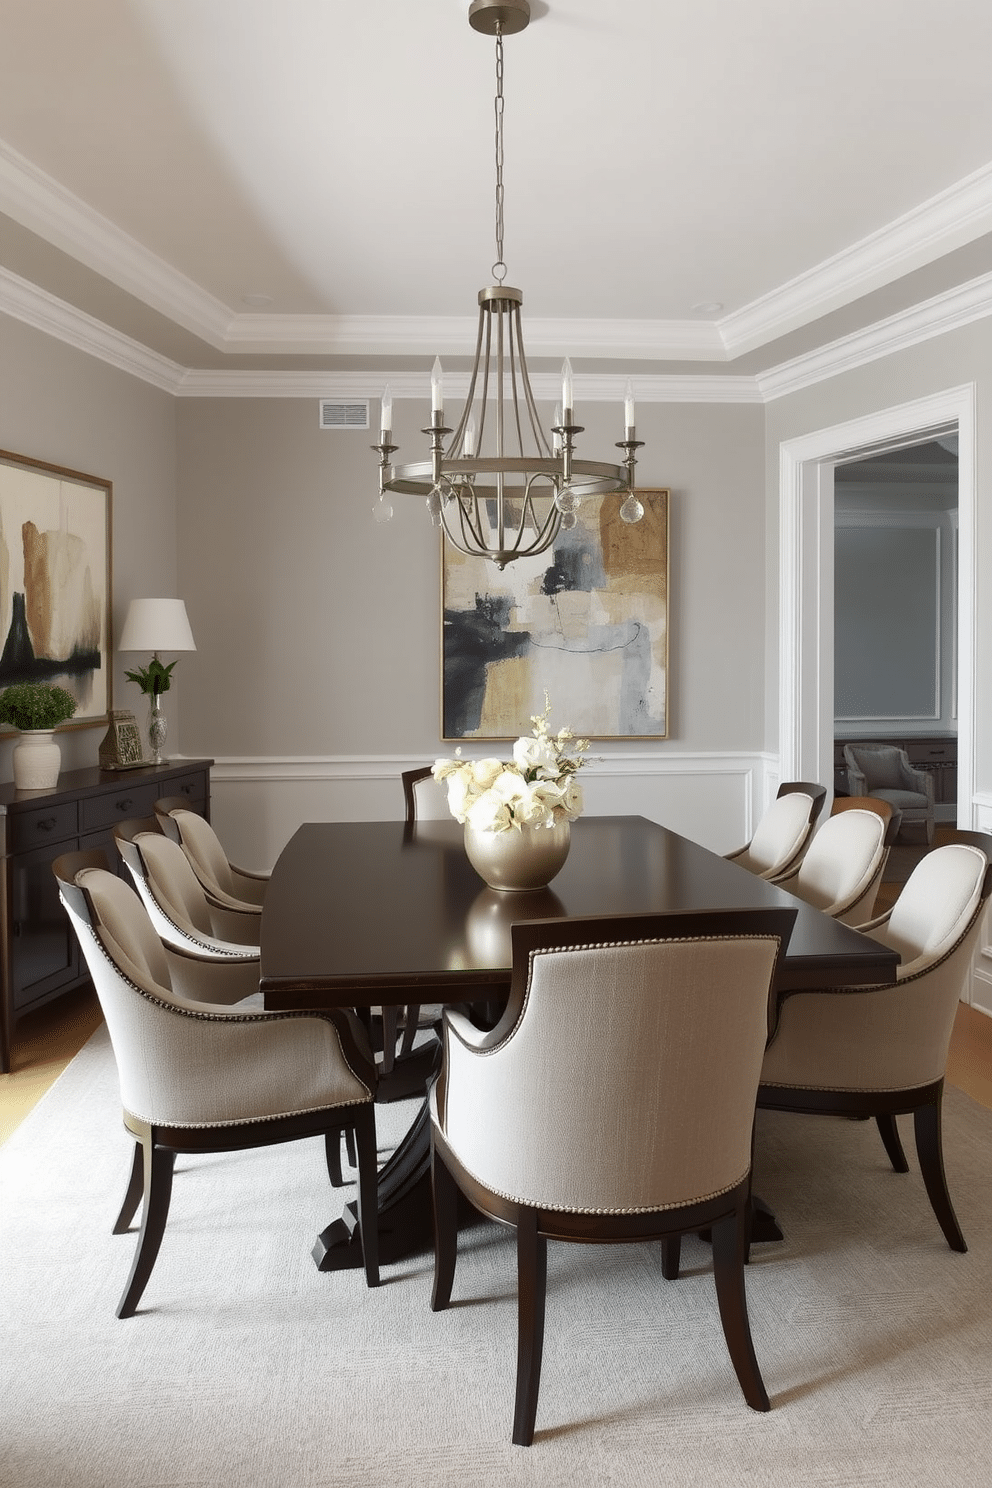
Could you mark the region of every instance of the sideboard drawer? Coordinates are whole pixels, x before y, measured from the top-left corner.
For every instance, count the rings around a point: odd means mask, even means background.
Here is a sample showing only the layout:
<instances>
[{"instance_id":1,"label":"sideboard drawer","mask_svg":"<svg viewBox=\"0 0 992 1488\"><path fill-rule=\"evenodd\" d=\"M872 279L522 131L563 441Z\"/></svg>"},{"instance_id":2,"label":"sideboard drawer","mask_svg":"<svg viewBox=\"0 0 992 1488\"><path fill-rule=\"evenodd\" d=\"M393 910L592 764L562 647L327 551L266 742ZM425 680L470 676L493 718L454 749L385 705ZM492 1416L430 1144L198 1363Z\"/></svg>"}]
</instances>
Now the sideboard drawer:
<instances>
[{"instance_id":1,"label":"sideboard drawer","mask_svg":"<svg viewBox=\"0 0 992 1488\"><path fill-rule=\"evenodd\" d=\"M922 741L917 743L906 741L906 751L911 762L915 764L938 763L956 763L957 755L957 741Z\"/></svg>"},{"instance_id":2,"label":"sideboard drawer","mask_svg":"<svg viewBox=\"0 0 992 1488\"><path fill-rule=\"evenodd\" d=\"M75 837L78 829L77 801L69 801L58 805L40 806L35 810L15 813L9 817L11 851L16 852L28 851L34 848L67 840Z\"/></svg>"},{"instance_id":3,"label":"sideboard drawer","mask_svg":"<svg viewBox=\"0 0 992 1488\"><path fill-rule=\"evenodd\" d=\"M202 770L178 777L164 785L160 795L169 797L178 796L183 798L191 808L202 815L206 799L207 778Z\"/></svg>"},{"instance_id":4,"label":"sideboard drawer","mask_svg":"<svg viewBox=\"0 0 992 1488\"><path fill-rule=\"evenodd\" d=\"M151 817L154 813L154 803L160 793L156 784L136 784L132 786L122 785L118 791L84 798L80 801L80 830L83 834L127 820Z\"/></svg>"}]
</instances>

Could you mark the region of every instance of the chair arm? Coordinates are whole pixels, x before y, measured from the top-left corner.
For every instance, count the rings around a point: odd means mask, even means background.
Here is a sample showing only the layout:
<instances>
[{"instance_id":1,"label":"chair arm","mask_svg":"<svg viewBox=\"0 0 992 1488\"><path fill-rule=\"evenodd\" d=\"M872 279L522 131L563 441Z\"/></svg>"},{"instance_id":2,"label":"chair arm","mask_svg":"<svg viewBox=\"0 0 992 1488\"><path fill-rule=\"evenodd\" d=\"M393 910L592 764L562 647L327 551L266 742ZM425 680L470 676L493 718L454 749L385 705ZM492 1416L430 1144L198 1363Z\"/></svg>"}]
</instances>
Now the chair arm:
<instances>
[{"instance_id":1,"label":"chair arm","mask_svg":"<svg viewBox=\"0 0 992 1488\"><path fill-rule=\"evenodd\" d=\"M903 782L906 788L925 795L929 805L934 803L934 784L932 772L914 767L907 760L901 761L901 774Z\"/></svg>"},{"instance_id":2,"label":"chair arm","mask_svg":"<svg viewBox=\"0 0 992 1488\"><path fill-rule=\"evenodd\" d=\"M467 1050L481 1052L490 1031L477 1028L465 1014L452 1008L446 1008L444 1012L444 1026Z\"/></svg>"},{"instance_id":3,"label":"chair arm","mask_svg":"<svg viewBox=\"0 0 992 1488\"><path fill-rule=\"evenodd\" d=\"M240 910L220 903L210 894L205 894L213 936L236 947L251 947L257 951L259 941L261 918L261 910Z\"/></svg>"},{"instance_id":4,"label":"chair arm","mask_svg":"<svg viewBox=\"0 0 992 1488\"><path fill-rule=\"evenodd\" d=\"M254 994L259 990L259 956L228 956L211 958L193 953L185 953L175 948L164 945L173 991L190 1003L228 1006Z\"/></svg>"},{"instance_id":5,"label":"chair arm","mask_svg":"<svg viewBox=\"0 0 992 1488\"><path fill-rule=\"evenodd\" d=\"M847 767L847 774L849 794L855 796L864 796L870 794L867 785L867 780L863 771L855 764L848 762Z\"/></svg>"}]
</instances>

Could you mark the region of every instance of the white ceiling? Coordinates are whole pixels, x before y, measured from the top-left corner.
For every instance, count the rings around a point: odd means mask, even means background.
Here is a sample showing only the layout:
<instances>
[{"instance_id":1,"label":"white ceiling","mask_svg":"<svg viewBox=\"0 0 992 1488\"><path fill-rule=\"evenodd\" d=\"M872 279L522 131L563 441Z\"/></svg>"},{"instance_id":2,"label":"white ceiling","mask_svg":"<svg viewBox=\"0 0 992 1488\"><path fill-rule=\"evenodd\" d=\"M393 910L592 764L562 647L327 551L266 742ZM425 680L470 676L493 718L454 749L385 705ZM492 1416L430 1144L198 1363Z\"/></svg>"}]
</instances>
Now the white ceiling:
<instances>
[{"instance_id":1,"label":"white ceiling","mask_svg":"<svg viewBox=\"0 0 992 1488\"><path fill-rule=\"evenodd\" d=\"M425 368L434 354L472 351L477 291L492 279L494 42L468 27L467 0L0 0L0 311L58 317L60 300L185 369ZM981 0L535 0L530 28L505 40L505 250L509 283L522 287L530 359L570 354L587 371L755 373L967 283L979 288L992 270L992 4Z\"/></svg>"}]
</instances>

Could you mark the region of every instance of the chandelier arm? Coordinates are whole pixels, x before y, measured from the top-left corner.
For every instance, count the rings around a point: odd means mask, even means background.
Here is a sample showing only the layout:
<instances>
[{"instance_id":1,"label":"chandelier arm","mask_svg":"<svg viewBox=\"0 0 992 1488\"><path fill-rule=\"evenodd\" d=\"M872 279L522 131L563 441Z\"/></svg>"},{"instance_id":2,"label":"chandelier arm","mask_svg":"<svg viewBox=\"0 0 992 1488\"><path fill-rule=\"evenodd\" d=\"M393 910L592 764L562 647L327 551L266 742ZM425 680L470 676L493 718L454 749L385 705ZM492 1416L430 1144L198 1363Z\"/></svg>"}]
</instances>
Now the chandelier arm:
<instances>
[{"instance_id":1,"label":"chandelier arm","mask_svg":"<svg viewBox=\"0 0 992 1488\"><path fill-rule=\"evenodd\" d=\"M489 372L491 356L492 330L492 317L487 309L480 305L480 326L479 339L482 343L482 319L485 319L484 373L481 379L479 413L479 429L477 449L480 453L484 447L483 443L486 425L486 420L489 404ZM474 387L480 366L478 354L473 368L472 381Z\"/></svg>"},{"instance_id":2,"label":"chandelier arm","mask_svg":"<svg viewBox=\"0 0 992 1488\"><path fill-rule=\"evenodd\" d=\"M478 373L483 336L483 325L482 318L485 312L480 306L475 353L468 391L461 417L448 450L449 457L453 455L463 446L465 432L472 410ZM481 449L482 430L480 426L479 435L479 446Z\"/></svg>"},{"instance_id":3,"label":"chandelier arm","mask_svg":"<svg viewBox=\"0 0 992 1488\"><path fill-rule=\"evenodd\" d=\"M520 415L518 384L518 358L522 347L519 318L517 314L511 313L508 317L508 331L510 346L510 377L513 419L516 431L517 448L521 457L525 450Z\"/></svg>"},{"instance_id":4,"label":"chandelier arm","mask_svg":"<svg viewBox=\"0 0 992 1488\"><path fill-rule=\"evenodd\" d=\"M539 449L546 458L551 458L553 454L540 421L530 381L523 338L520 306L515 306L515 316L517 323L517 340L521 377L531 429Z\"/></svg>"}]
</instances>

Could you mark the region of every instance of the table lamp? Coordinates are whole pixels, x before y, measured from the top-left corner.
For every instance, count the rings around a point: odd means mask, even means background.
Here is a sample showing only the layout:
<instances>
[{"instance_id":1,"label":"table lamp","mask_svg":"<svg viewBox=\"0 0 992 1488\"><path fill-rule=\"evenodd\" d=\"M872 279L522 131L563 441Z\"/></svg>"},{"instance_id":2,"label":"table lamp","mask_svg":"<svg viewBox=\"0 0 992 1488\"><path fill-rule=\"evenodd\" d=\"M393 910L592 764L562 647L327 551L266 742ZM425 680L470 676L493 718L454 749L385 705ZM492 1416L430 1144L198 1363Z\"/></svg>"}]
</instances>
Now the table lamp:
<instances>
[{"instance_id":1,"label":"table lamp","mask_svg":"<svg viewBox=\"0 0 992 1488\"><path fill-rule=\"evenodd\" d=\"M130 675L150 697L149 737L154 765L162 764L162 750L167 734L167 723L160 704L161 693L169 689L172 664L164 668L159 658L159 652L170 653L196 650L184 602L178 599L166 598L139 598L131 601L119 642L120 652L141 651L153 653L153 665Z\"/></svg>"}]
</instances>

